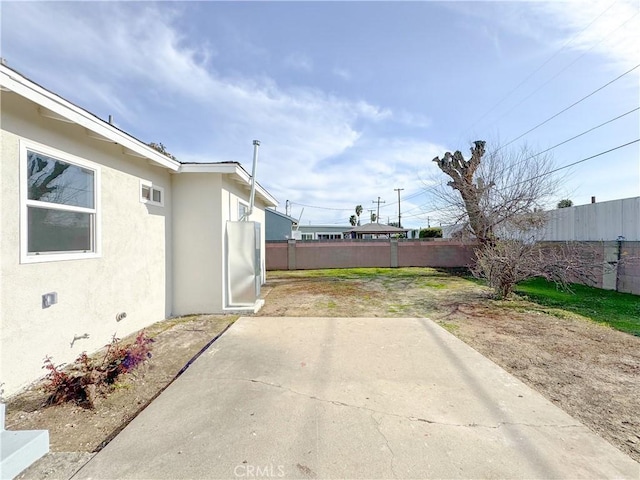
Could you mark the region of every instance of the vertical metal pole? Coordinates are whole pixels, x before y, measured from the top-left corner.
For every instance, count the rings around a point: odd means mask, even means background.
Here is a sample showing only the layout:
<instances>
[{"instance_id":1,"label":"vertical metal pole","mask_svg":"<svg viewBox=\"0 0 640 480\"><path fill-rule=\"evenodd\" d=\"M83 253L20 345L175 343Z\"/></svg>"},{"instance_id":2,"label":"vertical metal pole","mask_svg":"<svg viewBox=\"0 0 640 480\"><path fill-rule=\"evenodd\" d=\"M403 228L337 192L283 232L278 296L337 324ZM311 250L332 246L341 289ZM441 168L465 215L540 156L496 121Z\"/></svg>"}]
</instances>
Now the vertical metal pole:
<instances>
[{"instance_id":1,"label":"vertical metal pole","mask_svg":"<svg viewBox=\"0 0 640 480\"><path fill-rule=\"evenodd\" d=\"M258 151L260 144L260 140L254 140L253 143L254 146L253 161L251 180L252 180L251 187L250 199L249 204L249 210L245 217L248 221L249 216L252 214L254 205L255 191L255 187L256 179L255 181L257 163L258 157Z\"/></svg>"}]
</instances>

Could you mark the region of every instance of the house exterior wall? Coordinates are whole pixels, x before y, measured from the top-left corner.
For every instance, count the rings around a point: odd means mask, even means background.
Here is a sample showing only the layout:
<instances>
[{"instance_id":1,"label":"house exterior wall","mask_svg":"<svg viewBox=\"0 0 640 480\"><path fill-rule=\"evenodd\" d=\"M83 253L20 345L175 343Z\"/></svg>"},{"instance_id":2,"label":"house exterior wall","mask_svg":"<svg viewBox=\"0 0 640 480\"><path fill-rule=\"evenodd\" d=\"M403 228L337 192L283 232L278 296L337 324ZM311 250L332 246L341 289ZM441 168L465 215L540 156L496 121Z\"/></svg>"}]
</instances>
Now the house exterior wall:
<instances>
[{"instance_id":1,"label":"house exterior wall","mask_svg":"<svg viewBox=\"0 0 640 480\"><path fill-rule=\"evenodd\" d=\"M264 212L266 216L265 221L265 239L268 241L285 240L291 237L293 222L289 219L282 216L268 209Z\"/></svg>"},{"instance_id":2,"label":"house exterior wall","mask_svg":"<svg viewBox=\"0 0 640 480\"><path fill-rule=\"evenodd\" d=\"M226 276L226 249L234 246L226 244L226 222L239 220L239 204L248 205L250 193L248 189L232 180L229 176L216 173L180 173L172 177L174 219L173 224L173 270L174 274L173 303L173 315L182 315L200 313L223 313L227 307ZM264 206L256 199L254 210L249 220L261 223L262 277L264 281L266 271L265 254L264 224L265 220Z\"/></svg>"},{"instance_id":3,"label":"house exterior wall","mask_svg":"<svg viewBox=\"0 0 640 480\"><path fill-rule=\"evenodd\" d=\"M0 382L4 383L5 394L9 395L42 375L43 355L51 355L56 364L73 361L82 351L95 351L110 341L113 335L122 337L170 315L172 308L171 234L172 226L171 179L167 170L149 165L146 160L124 155L119 145L90 138L82 127L41 116L35 104L11 92L2 92L0 163L0 229L0 322ZM20 142L34 142L93 163L99 168L101 181L99 190L101 254L96 258L21 264L20 199ZM165 190L164 207L149 206L140 201L140 180L150 181ZM42 294L57 291L58 303L47 308L42 307ZM127 318L116 322L116 314L126 312ZM73 340L87 333L89 338Z\"/></svg>"},{"instance_id":4,"label":"house exterior wall","mask_svg":"<svg viewBox=\"0 0 640 480\"><path fill-rule=\"evenodd\" d=\"M299 225L298 230L301 234L301 240L313 240L333 238L344 238L344 232L350 230L352 226L321 225L320 225Z\"/></svg>"},{"instance_id":5,"label":"house exterior wall","mask_svg":"<svg viewBox=\"0 0 640 480\"><path fill-rule=\"evenodd\" d=\"M221 312L223 307L222 290L222 250L224 229L222 214L223 210L221 190L222 186L222 175L213 173L203 174L175 174L172 179L174 221L173 222L173 270L174 274L173 313L177 315L200 313Z\"/></svg>"}]
</instances>

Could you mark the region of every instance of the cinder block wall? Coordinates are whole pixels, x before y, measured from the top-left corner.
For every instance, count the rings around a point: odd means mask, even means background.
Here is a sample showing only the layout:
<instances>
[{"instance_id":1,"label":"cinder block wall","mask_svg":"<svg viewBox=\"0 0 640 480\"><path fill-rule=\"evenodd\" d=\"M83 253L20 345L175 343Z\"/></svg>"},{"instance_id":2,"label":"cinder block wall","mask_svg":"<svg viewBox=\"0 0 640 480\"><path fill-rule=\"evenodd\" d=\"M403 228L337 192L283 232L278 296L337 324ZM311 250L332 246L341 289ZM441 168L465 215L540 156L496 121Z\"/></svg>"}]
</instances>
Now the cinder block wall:
<instances>
[{"instance_id":1,"label":"cinder block wall","mask_svg":"<svg viewBox=\"0 0 640 480\"><path fill-rule=\"evenodd\" d=\"M400 241L398 244L398 267L410 267L415 266L452 268L465 267L472 265L475 261L475 257L474 250L479 246L475 243L461 243L457 241Z\"/></svg>"},{"instance_id":2,"label":"cinder block wall","mask_svg":"<svg viewBox=\"0 0 640 480\"><path fill-rule=\"evenodd\" d=\"M436 241L418 240L393 240L389 241L377 240L347 240L302 242L293 240L283 242L266 242L266 270L294 270L336 268L379 267L438 267L451 268L471 266L475 260L474 250L478 244L451 240ZM625 241L620 244L615 241L602 242L590 241L573 243L573 246L582 249L587 263L594 265L592 273L592 282L585 282L592 286L640 295L640 241ZM559 247L567 242L544 242L551 248ZM617 264L619 244L621 262Z\"/></svg>"},{"instance_id":3,"label":"cinder block wall","mask_svg":"<svg viewBox=\"0 0 640 480\"><path fill-rule=\"evenodd\" d=\"M640 241L632 242L621 242L621 261L618 267L618 291L640 295Z\"/></svg>"},{"instance_id":4,"label":"cinder block wall","mask_svg":"<svg viewBox=\"0 0 640 480\"><path fill-rule=\"evenodd\" d=\"M293 240L286 242L268 242L266 256L267 270L295 270L333 268L384 267L465 267L473 264L475 244L456 241L380 240L355 240L302 242Z\"/></svg>"}]
</instances>

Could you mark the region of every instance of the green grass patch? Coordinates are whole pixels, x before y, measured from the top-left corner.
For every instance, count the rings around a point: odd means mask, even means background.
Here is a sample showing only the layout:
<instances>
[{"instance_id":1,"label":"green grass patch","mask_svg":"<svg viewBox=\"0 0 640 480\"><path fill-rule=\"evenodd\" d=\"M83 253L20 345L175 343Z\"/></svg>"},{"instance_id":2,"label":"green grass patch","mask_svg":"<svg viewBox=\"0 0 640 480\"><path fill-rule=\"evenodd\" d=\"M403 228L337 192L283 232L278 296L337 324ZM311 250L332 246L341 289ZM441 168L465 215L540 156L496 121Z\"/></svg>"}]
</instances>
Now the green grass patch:
<instances>
[{"instance_id":1,"label":"green grass patch","mask_svg":"<svg viewBox=\"0 0 640 480\"><path fill-rule=\"evenodd\" d=\"M561 309L576 313L600 323L604 323L618 330L640 336L640 296L595 288L576 284L571 285L571 292L560 290L554 283L538 278L519 283L515 292L526 295L530 300L542 305Z\"/></svg>"}]
</instances>

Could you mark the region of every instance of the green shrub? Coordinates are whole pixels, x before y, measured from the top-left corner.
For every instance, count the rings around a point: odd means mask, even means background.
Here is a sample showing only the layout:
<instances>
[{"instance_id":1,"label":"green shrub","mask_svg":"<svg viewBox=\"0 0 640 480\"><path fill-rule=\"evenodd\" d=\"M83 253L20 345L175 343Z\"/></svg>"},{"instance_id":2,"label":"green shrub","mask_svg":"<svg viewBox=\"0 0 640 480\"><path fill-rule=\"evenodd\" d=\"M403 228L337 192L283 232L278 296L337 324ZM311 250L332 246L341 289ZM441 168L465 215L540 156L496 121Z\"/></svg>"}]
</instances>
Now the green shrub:
<instances>
[{"instance_id":1,"label":"green shrub","mask_svg":"<svg viewBox=\"0 0 640 480\"><path fill-rule=\"evenodd\" d=\"M436 227L432 227L428 228L420 229L419 236L419 238L442 238L443 236L442 232L442 228Z\"/></svg>"}]
</instances>

